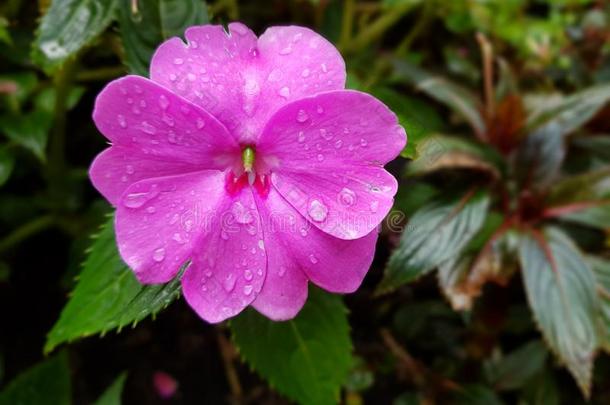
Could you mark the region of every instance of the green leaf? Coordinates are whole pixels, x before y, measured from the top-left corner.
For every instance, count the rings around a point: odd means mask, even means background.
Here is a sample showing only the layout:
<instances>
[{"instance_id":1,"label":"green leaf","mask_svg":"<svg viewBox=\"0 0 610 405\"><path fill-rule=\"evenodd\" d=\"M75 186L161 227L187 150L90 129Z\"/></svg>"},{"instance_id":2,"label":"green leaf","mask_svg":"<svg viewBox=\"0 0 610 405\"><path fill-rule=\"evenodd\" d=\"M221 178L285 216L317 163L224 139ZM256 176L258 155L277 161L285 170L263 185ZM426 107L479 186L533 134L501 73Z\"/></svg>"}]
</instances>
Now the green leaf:
<instances>
[{"instance_id":1,"label":"green leaf","mask_svg":"<svg viewBox=\"0 0 610 405\"><path fill-rule=\"evenodd\" d=\"M599 316L599 329L600 347L605 351L610 353L610 261L599 258L600 257L589 256L587 260L591 267L595 275L598 287L597 289L600 303Z\"/></svg>"},{"instance_id":2,"label":"green leaf","mask_svg":"<svg viewBox=\"0 0 610 405\"><path fill-rule=\"evenodd\" d=\"M32 60L48 74L52 74L57 69L61 67L65 61L76 53L106 29L114 18L117 0L53 0L49 9L43 17L36 36L32 51Z\"/></svg>"},{"instance_id":3,"label":"green leaf","mask_svg":"<svg viewBox=\"0 0 610 405\"><path fill-rule=\"evenodd\" d=\"M461 198L444 201L437 201L417 211L408 224L401 238L399 245L392 254L387 265L384 278L377 289L380 294L394 289L403 284L414 280L434 269L442 263L458 255L482 226L487 215L490 199L487 193L482 191L468 193Z\"/></svg>"},{"instance_id":4,"label":"green leaf","mask_svg":"<svg viewBox=\"0 0 610 405\"><path fill-rule=\"evenodd\" d=\"M408 138L408 142L404 150L402 151L401 156L412 159L417 156L416 149L417 145L427 135L440 130L444 127L442 118L432 106L425 102L398 92L390 88L382 87L372 89L372 94L388 105L393 112L398 116L399 122L406 130Z\"/></svg>"},{"instance_id":5,"label":"green leaf","mask_svg":"<svg viewBox=\"0 0 610 405\"><path fill-rule=\"evenodd\" d=\"M4 185L10 177L14 167L15 162L15 158L14 156L7 147L0 147L0 186Z\"/></svg>"},{"instance_id":6,"label":"green leaf","mask_svg":"<svg viewBox=\"0 0 610 405\"><path fill-rule=\"evenodd\" d=\"M127 376L127 372L122 372L117 378L111 385L100 397L93 405L121 405L121 397L125 381Z\"/></svg>"},{"instance_id":7,"label":"green leaf","mask_svg":"<svg viewBox=\"0 0 610 405\"><path fill-rule=\"evenodd\" d=\"M195 25L205 24L209 22L205 3L199 0L156 0L138 1L136 9L132 9L133 0L119 0L119 21L122 41L125 49L125 63L131 72L143 76L148 76L148 67L152 56L157 47L165 40L174 36L182 36L186 28Z\"/></svg>"},{"instance_id":8,"label":"green leaf","mask_svg":"<svg viewBox=\"0 0 610 405\"><path fill-rule=\"evenodd\" d=\"M550 371L546 371L531 379L523 389L523 401L518 402L530 405L560 405L560 396L557 384L551 372Z\"/></svg>"},{"instance_id":9,"label":"green leaf","mask_svg":"<svg viewBox=\"0 0 610 405\"><path fill-rule=\"evenodd\" d=\"M252 309L248 309L230 322L233 338L244 360L276 389L291 399L303 404L333 404L338 402L341 385L346 381L352 362L351 355L352 345L350 340L346 309L339 296L329 294L312 287L306 304L296 318L283 322L274 322L257 313Z\"/></svg>"},{"instance_id":10,"label":"green leaf","mask_svg":"<svg viewBox=\"0 0 610 405\"><path fill-rule=\"evenodd\" d=\"M496 151L483 145L477 144L471 141L453 136L440 135L436 134L428 137L417 145L416 159L407 167L407 174L412 175L426 174L436 170L447 169L468 169L484 171L495 177L500 177L500 172L503 168L502 158L498 155Z\"/></svg>"},{"instance_id":11,"label":"green leaf","mask_svg":"<svg viewBox=\"0 0 610 405\"><path fill-rule=\"evenodd\" d=\"M11 115L4 115L0 116L0 130L10 139L21 146L31 151L41 161L45 161L45 153L48 137L48 132L52 123L52 114L42 111L35 111L27 114L17 116Z\"/></svg>"},{"instance_id":12,"label":"green leaf","mask_svg":"<svg viewBox=\"0 0 610 405\"><path fill-rule=\"evenodd\" d=\"M548 353L542 341L536 340L527 343L495 362L487 364L487 373L490 381L497 390L512 390L521 388L542 371L546 362Z\"/></svg>"},{"instance_id":13,"label":"green leaf","mask_svg":"<svg viewBox=\"0 0 610 405\"><path fill-rule=\"evenodd\" d=\"M53 113L55 107L56 91L54 87L47 87L35 96L34 103L35 109L39 111L45 111L49 113ZM75 86L70 89L67 99L66 104L67 109L70 110L74 108L78 103L85 92L85 87L79 86Z\"/></svg>"},{"instance_id":14,"label":"green leaf","mask_svg":"<svg viewBox=\"0 0 610 405\"><path fill-rule=\"evenodd\" d=\"M67 355L64 351L57 355L44 361L25 371L8 384L4 390L0 393L0 405L45 405L49 404L58 405L69 405L71 402L71 388L70 375Z\"/></svg>"},{"instance_id":15,"label":"green leaf","mask_svg":"<svg viewBox=\"0 0 610 405\"><path fill-rule=\"evenodd\" d=\"M595 156L606 163L610 162L610 136L604 135L599 135L595 136L577 137L573 138L573 144L578 147L584 149L589 153Z\"/></svg>"},{"instance_id":16,"label":"green leaf","mask_svg":"<svg viewBox=\"0 0 610 405\"><path fill-rule=\"evenodd\" d=\"M589 393L592 375L593 360L598 342L596 336L596 320L598 304L594 274L573 242L563 233L555 228L547 228L543 234L537 232L523 235L519 249L519 258L529 303L539 327L547 343L573 375L586 397Z\"/></svg>"},{"instance_id":17,"label":"green leaf","mask_svg":"<svg viewBox=\"0 0 610 405\"><path fill-rule=\"evenodd\" d=\"M578 202L588 202L603 199L610 195L610 165L606 167L572 176L563 179L554 185L549 191L549 195L547 198L547 205L555 206Z\"/></svg>"},{"instance_id":18,"label":"green leaf","mask_svg":"<svg viewBox=\"0 0 610 405\"><path fill-rule=\"evenodd\" d=\"M489 387L479 384L473 384L462 387L463 388L458 394L454 403L457 405L502 405L503 403L496 393Z\"/></svg>"},{"instance_id":19,"label":"green leaf","mask_svg":"<svg viewBox=\"0 0 610 405\"><path fill-rule=\"evenodd\" d=\"M564 160L566 154L565 137L561 134L562 130L559 124L555 122L551 122L528 135L525 139L519 146L516 156L516 175L522 184L528 184L540 189L545 189L555 182L559 175L561 166Z\"/></svg>"},{"instance_id":20,"label":"green leaf","mask_svg":"<svg viewBox=\"0 0 610 405\"><path fill-rule=\"evenodd\" d=\"M528 128L537 132L548 132L550 127L559 137L569 134L579 128L590 120L610 99L610 84L599 84L565 97L559 99L555 98L546 105L542 103L538 102L538 106L528 118Z\"/></svg>"},{"instance_id":21,"label":"green leaf","mask_svg":"<svg viewBox=\"0 0 610 405\"><path fill-rule=\"evenodd\" d=\"M38 83L37 75L33 72L27 71L23 71L19 72L0 74L0 82L11 82L15 84L17 88L15 93L13 93L19 103L25 102L28 97L34 90Z\"/></svg>"},{"instance_id":22,"label":"green leaf","mask_svg":"<svg viewBox=\"0 0 610 405\"><path fill-rule=\"evenodd\" d=\"M131 324L135 324L146 317L163 309L179 296L180 292L179 276L165 285L141 285L127 266L122 261L117 251L112 218L106 224L95 240L86 260L77 285L61 314L59 319L48 334L44 350L49 352L62 343L99 333L103 334L110 330Z\"/></svg>"},{"instance_id":23,"label":"green leaf","mask_svg":"<svg viewBox=\"0 0 610 405\"><path fill-rule=\"evenodd\" d=\"M394 73L397 79L410 83L418 90L422 91L432 98L459 113L470 125L477 134L485 133L485 124L480 112L482 108L479 98L472 93L467 89L442 77L434 75L404 60L398 59L393 59Z\"/></svg>"}]
</instances>

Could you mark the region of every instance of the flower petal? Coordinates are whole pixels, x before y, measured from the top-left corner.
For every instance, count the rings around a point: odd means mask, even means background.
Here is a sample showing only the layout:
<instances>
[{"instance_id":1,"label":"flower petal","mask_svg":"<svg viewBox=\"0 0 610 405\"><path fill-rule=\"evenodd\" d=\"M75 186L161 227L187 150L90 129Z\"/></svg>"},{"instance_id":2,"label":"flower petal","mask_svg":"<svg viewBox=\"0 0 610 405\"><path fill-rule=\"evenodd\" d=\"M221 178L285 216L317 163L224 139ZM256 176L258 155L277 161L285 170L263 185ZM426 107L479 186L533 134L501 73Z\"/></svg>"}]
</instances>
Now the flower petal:
<instances>
[{"instance_id":1,"label":"flower petal","mask_svg":"<svg viewBox=\"0 0 610 405\"><path fill-rule=\"evenodd\" d=\"M380 223L391 208L397 185L396 179L380 166L397 156L404 146L406 141L404 129L397 124L396 116L383 104L372 96L354 91L337 91L324 93L310 98L299 100L282 108L271 118L257 145L257 152L262 160L257 170L274 172L271 179L282 195L304 216L320 229L340 239L358 239L368 234Z\"/></svg>"},{"instance_id":2,"label":"flower petal","mask_svg":"<svg viewBox=\"0 0 610 405\"><path fill-rule=\"evenodd\" d=\"M220 322L239 313L257 297L265 281L267 260L260 219L253 198L251 189L247 187L236 197L226 197L222 206L218 210L209 232L198 241L191 265L187 270L182 280L184 296L191 307L205 320L212 323Z\"/></svg>"},{"instance_id":3,"label":"flower petal","mask_svg":"<svg viewBox=\"0 0 610 405\"><path fill-rule=\"evenodd\" d=\"M173 279L180 267L191 255L196 241L211 231L210 224L224 195L224 173L217 171L202 171L194 173L142 180L131 185L125 192L117 205L115 221L116 235L120 254L142 283L163 283Z\"/></svg>"},{"instance_id":4,"label":"flower petal","mask_svg":"<svg viewBox=\"0 0 610 405\"><path fill-rule=\"evenodd\" d=\"M360 239L348 241L339 239L317 229L287 202L273 186L266 198L257 197L257 203L262 220L265 226L265 242L268 247L268 259L267 278L260 294L253 304L256 309L272 319L280 320L294 317L304 304L307 294L307 285L301 276L304 274L317 285L331 292L346 293L355 291L360 285L372 262L377 238L376 230Z\"/></svg>"},{"instance_id":5,"label":"flower petal","mask_svg":"<svg viewBox=\"0 0 610 405\"><path fill-rule=\"evenodd\" d=\"M191 172L195 169L192 164L176 161L165 160L152 156L139 154L129 147L113 146L101 152L94 160L89 171L89 175L94 186L111 204L115 205L128 187L134 183L147 178L155 178Z\"/></svg>"},{"instance_id":6,"label":"flower petal","mask_svg":"<svg viewBox=\"0 0 610 405\"><path fill-rule=\"evenodd\" d=\"M105 87L96 100L93 118L99 130L114 144L131 149L133 153L146 158L152 158L188 163L199 169L223 169L239 159L239 147L223 125L206 111L147 79L136 76L128 76L112 82Z\"/></svg>"},{"instance_id":7,"label":"flower petal","mask_svg":"<svg viewBox=\"0 0 610 405\"><path fill-rule=\"evenodd\" d=\"M345 64L335 47L318 34L306 28L293 26L269 28L258 40L253 32L241 23L231 23L227 34L221 26L209 25L188 28L185 34L187 45L178 38L169 39L158 48L151 62L151 79L170 89L215 115L241 142L255 142L267 120L278 108L292 100L327 90L343 89L345 84Z\"/></svg>"}]
</instances>

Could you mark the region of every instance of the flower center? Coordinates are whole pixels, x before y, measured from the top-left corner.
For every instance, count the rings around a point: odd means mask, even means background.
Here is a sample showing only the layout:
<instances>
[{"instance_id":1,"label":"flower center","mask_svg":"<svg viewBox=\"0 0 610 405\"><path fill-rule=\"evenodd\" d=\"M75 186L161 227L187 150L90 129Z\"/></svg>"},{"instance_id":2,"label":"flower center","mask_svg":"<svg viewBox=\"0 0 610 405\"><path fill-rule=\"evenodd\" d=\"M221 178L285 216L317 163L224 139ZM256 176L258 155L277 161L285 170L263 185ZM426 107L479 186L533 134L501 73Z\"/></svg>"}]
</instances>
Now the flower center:
<instances>
[{"instance_id":1,"label":"flower center","mask_svg":"<svg viewBox=\"0 0 610 405\"><path fill-rule=\"evenodd\" d=\"M242 156L243 172L241 175L236 175L234 171L229 171L226 178L226 190L231 195L237 195L244 187L248 185L258 192L261 196L266 197L269 191L269 174L257 174L255 170L255 158L256 156L254 147L250 146L247 146L243 148L241 155Z\"/></svg>"}]
</instances>

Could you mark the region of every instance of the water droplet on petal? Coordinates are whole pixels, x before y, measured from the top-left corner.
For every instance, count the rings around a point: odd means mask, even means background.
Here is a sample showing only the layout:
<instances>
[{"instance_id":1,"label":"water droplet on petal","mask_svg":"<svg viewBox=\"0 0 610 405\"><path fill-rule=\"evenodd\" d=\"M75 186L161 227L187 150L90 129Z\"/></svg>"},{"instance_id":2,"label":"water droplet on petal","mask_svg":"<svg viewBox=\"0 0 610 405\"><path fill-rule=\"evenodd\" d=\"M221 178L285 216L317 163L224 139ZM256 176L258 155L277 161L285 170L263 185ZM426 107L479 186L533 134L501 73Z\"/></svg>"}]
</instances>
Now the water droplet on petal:
<instances>
[{"instance_id":1,"label":"water droplet on petal","mask_svg":"<svg viewBox=\"0 0 610 405\"><path fill-rule=\"evenodd\" d=\"M253 278L253 274L251 270L248 269L244 271L244 279L248 281L252 280Z\"/></svg>"},{"instance_id":2,"label":"water droplet on petal","mask_svg":"<svg viewBox=\"0 0 610 405\"><path fill-rule=\"evenodd\" d=\"M231 273L224 279L223 284L223 288L224 288L226 292L230 292L235 288L236 280L235 276Z\"/></svg>"},{"instance_id":3,"label":"water droplet on petal","mask_svg":"<svg viewBox=\"0 0 610 405\"><path fill-rule=\"evenodd\" d=\"M322 72L327 73L328 71L327 65L324 62L323 64L322 62L321 67Z\"/></svg>"},{"instance_id":4,"label":"water droplet on petal","mask_svg":"<svg viewBox=\"0 0 610 405\"><path fill-rule=\"evenodd\" d=\"M323 161L324 160L324 156L322 154L318 154L317 156L317 160L319 161Z\"/></svg>"},{"instance_id":5,"label":"water droplet on petal","mask_svg":"<svg viewBox=\"0 0 610 405\"><path fill-rule=\"evenodd\" d=\"M198 118L196 121L196 126L198 129L202 129L205 125L205 121L201 118Z\"/></svg>"},{"instance_id":6,"label":"water droplet on petal","mask_svg":"<svg viewBox=\"0 0 610 405\"><path fill-rule=\"evenodd\" d=\"M117 117L117 121L118 121L120 127L123 128L127 128L127 124L126 120L124 116L119 114Z\"/></svg>"},{"instance_id":7,"label":"water droplet on petal","mask_svg":"<svg viewBox=\"0 0 610 405\"><path fill-rule=\"evenodd\" d=\"M278 271L278 275L279 277L283 277L286 273L287 270L285 266L280 266Z\"/></svg>"},{"instance_id":8,"label":"water droplet on petal","mask_svg":"<svg viewBox=\"0 0 610 405\"><path fill-rule=\"evenodd\" d=\"M187 79L192 82L194 82L196 79L196 75L192 73L188 73L187 75Z\"/></svg>"},{"instance_id":9,"label":"water droplet on petal","mask_svg":"<svg viewBox=\"0 0 610 405\"><path fill-rule=\"evenodd\" d=\"M267 80L271 82L276 82L280 80L282 76L283 75L281 70L277 69L273 69L269 74Z\"/></svg>"},{"instance_id":10,"label":"water droplet on petal","mask_svg":"<svg viewBox=\"0 0 610 405\"><path fill-rule=\"evenodd\" d=\"M242 224L248 224L252 223L254 219L252 215L242 203L237 200L232 206L232 213L237 223Z\"/></svg>"},{"instance_id":11,"label":"water droplet on petal","mask_svg":"<svg viewBox=\"0 0 610 405\"><path fill-rule=\"evenodd\" d=\"M141 124L141 130L146 133L151 135L156 133L156 128L152 125L146 121L143 121Z\"/></svg>"},{"instance_id":12,"label":"water droplet on petal","mask_svg":"<svg viewBox=\"0 0 610 405\"><path fill-rule=\"evenodd\" d=\"M310 262L313 264L314 264L318 263L318 259L314 254L310 254L309 257Z\"/></svg>"},{"instance_id":13,"label":"water droplet on petal","mask_svg":"<svg viewBox=\"0 0 610 405\"><path fill-rule=\"evenodd\" d=\"M229 238L229 236L227 232L223 230L221 230L221 238L224 240L228 240Z\"/></svg>"},{"instance_id":14,"label":"water droplet on petal","mask_svg":"<svg viewBox=\"0 0 610 405\"><path fill-rule=\"evenodd\" d=\"M287 87L285 86L280 89L278 94L282 97L287 99L290 95L290 89Z\"/></svg>"},{"instance_id":15,"label":"water droplet on petal","mask_svg":"<svg viewBox=\"0 0 610 405\"><path fill-rule=\"evenodd\" d=\"M150 214L152 214L156 212L156 208L154 206L151 206L147 207L146 211Z\"/></svg>"},{"instance_id":16,"label":"water droplet on petal","mask_svg":"<svg viewBox=\"0 0 610 405\"><path fill-rule=\"evenodd\" d=\"M325 220L327 216L328 212L328 207L318 200L316 198L310 202L308 212L309 216L316 222L321 222Z\"/></svg>"},{"instance_id":17,"label":"water droplet on petal","mask_svg":"<svg viewBox=\"0 0 610 405\"><path fill-rule=\"evenodd\" d=\"M338 197L341 204L345 205L346 206L353 206L356 201L356 194L351 189L347 188L343 188L340 192Z\"/></svg>"},{"instance_id":18,"label":"water droplet on petal","mask_svg":"<svg viewBox=\"0 0 610 405\"><path fill-rule=\"evenodd\" d=\"M123 203L127 208L139 208L143 206L147 202L154 198L158 195L158 191L156 187L152 187L150 191L144 192L140 192L130 193L125 196Z\"/></svg>"},{"instance_id":19,"label":"water droplet on petal","mask_svg":"<svg viewBox=\"0 0 610 405\"><path fill-rule=\"evenodd\" d=\"M306 229L305 228L301 228L300 231L301 236L306 237L308 233Z\"/></svg>"},{"instance_id":20,"label":"water droplet on petal","mask_svg":"<svg viewBox=\"0 0 610 405\"><path fill-rule=\"evenodd\" d=\"M308 77L310 75L310 71L309 69L305 69L301 72L301 76L304 78Z\"/></svg>"},{"instance_id":21,"label":"water droplet on petal","mask_svg":"<svg viewBox=\"0 0 610 405\"><path fill-rule=\"evenodd\" d=\"M370 209L372 213L376 213L378 209L379 206L379 202L375 200L370 203Z\"/></svg>"},{"instance_id":22,"label":"water droplet on petal","mask_svg":"<svg viewBox=\"0 0 610 405\"><path fill-rule=\"evenodd\" d=\"M309 117L306 111L301 109L301 110L298 111L296 119L298 123L303 123L308 120Z\"/></svg>"},{"instance_id":23,"label":"water droplet on petal","mask_svg":"<svg viewBox=\"0 0 610 405\"><path fill-rule=\"evenodd\" d=\"M334 145L336 149L340 149L342 147L343 141L341 140L337 140Z\"/></svg>"},{"instance_id":24,"label":"water droplet on petal","mask_svg":"<svg viewBox=\"0 0 610 405\"><path fill-rule=\"evenodd\" d=\"M251 285L245 285L243 288L244 295L248 296L252 293L253 289L253 286Z\"/></svg>"},{"instance_id":25,"label":"water droplet on petal","mask_svg":"<svg viewBox=\"0 0 610 405\"><path fill-rule=\"evenodd\" d=\"M155 262L162 262L165 258L165 249L163 248L158 248L153 252L153 256L152 257Z\"/></svg>"},{"instance_id":26,"label":"water droplet on petal","mask_svg":"<svg viewBox=\"0 0 610 405\"><path fill-rule=\"evenodd\" d=\"M318 105L320 106L317 106L317 113L319 114L323 114L324 110L322 106Z\"/></svg>"},{"instance_id":27,"label":"water droplet on petal","mask_svg":"<svg viewBox=\"0 0 610 405\"><path fill-rule=\"evenodd\" d=\"M173 61L174 64L177 65L181 65L185 62L184 61L182 58L175 58Z\"/></svg>"},{"instance_id":28,"label":"water droplet on petal","mask_svg":"<svg viewBox=\"0 0 610 405\"><path fill-rule=\"evenodd\" d=\"M287 46L289 47L282 48L279 52L280 55L288 55L293 52L292 46Z\"/></svg>"},{"instance_id":29,"label":"water droplet on petal","mask_svg":"<svg viewBox=\"0 0 610 405\"><path fill-rule=\"evenodd\" d=\"M368 144L368 143L363 137L362 139L361 137L360 144L362 147L366 147Z\"/></svg>"},{"instance_id":30,"label":"water droplet on petal","mask_svg":"<svg viewBox=\"0 0 610 405\"><path fill-rule=\"evenodd\" d=\"M172 115L164 114L163 115L162 119L165 124L171 127L172 127L175 125L175 121Z\"/></svg>"},{"instance_id":31,"label":"water droplet on petal","mask_svg":"<svg viewBox=\"0 0 610 405\"><path fill-rule=\"evenodd\" d=\"M300 131L298 134L297 139L299 143L303 143L305 140L305 135L303 131Z\"/></svg>"}]
</instances>

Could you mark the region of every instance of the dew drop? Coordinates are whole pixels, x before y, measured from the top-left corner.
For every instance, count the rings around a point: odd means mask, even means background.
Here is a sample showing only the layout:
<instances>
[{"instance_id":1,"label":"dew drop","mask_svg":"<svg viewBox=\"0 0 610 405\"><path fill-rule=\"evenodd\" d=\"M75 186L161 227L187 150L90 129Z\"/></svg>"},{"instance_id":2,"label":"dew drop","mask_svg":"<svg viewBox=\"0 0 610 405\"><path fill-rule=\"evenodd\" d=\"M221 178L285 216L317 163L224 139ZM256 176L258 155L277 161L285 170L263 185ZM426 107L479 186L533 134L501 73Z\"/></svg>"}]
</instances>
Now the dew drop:
<instances>
[{"instance_id":1,"label":"dew drop","mask_svg":"<svg viewBox=\"0 0 610 405\"><path fill-rule=\"evenodd\" d=\"M323 107L319 105L318 107L317 105L317 110L316 110L318 114L323 114L324 112L324 111Z\"/></svg>"},{"instance_id":2,"label":"dew drop","mask_svg":"<svg viewBox=\"0 0 610 405\"><path fill-rule=\"evenodd\" d=\"M180 233L174 233L172 240L180 244L184 244L185 242L182 238Z\"/></svg>"},{"instance_id":3,"label":"dew drop","mask_svg":"<svg viewBox=\"0 0 610 405\"><path fill-rule=\"evenodd\" d=\"M324 62L323 64L322 62L321 67L322 72L327 73L328 71L327 65Z\"/></svg>"},{"instance_id":4,"label":"dew drop","mask_svg":"<svg viewBox=\"0 0 610 405\"><path fill-rule=\"evenodd\" d=\"M156 212L156 208L154 206L151 206L147 207L146 211L150 214L152 214Z\"/></svg>"},{"instance_id":5,"label":"dew drop","mask_svg":"<svg viewBox=\"0 0 610 405\"><path fill-rule=\"evenodd\" d=\"M198 47L198 43L195 41L190 41L189 46L193 49L197 49Z\"/></svg>"},{"instance_id":6,"label":"dew drop","mask_svg":"<svg viewBox=\"0 0 610 405\"><path fill-rule=\"evenodd\" d=\"M141 124L141 130L146 133L151 135L156 133L156 128L152 125L146 121L143 121Z\"/></svg>"},{"instance_id":7,"label":"dew drop","mask_svg":"<svg viewBox=\"0 0 610 405\"><path fill-rule=\"evenodd\" d=\"M169 105L169 101L165 95L161 95L159 98L158 103L159 101L159 105L163 110L167 109Z\"/></svg>"},{"instance_id":8,"label":"dew drop","mask_svg":"<svg viewBox=\"0 0 610 405\"><path fill-rule=\"evenodd\" d=\"M192 82L194 82L196 79L196 75L192 73L188 73L187 75L187 79Z\"/></svg>"},{"instance_id":9,"label":"dew drop","mask_svg":"<svg viewBox=\"0 0 610 405\"><path fill-rule=\"evenodd\" d=\"M135 171L134 167L131 165L127 165L126 168L126 172L129 174L133 174Z\"/></svg>"},{"instance_id":10,"label":"dew drop","mask_svg":"<svg viewBox=\"0 0 610 405\"><path fill-rule=\"evenodd\" d=\"M279 81L282 77L282 71L278 69L273 69L269 74L267 79L271 82L275 82Z\"/></svg>"},{"instance_id":11,"label":"dew drop","mask_svg":"<svg viewBox=\"0 0 610 405\"><path fill-rule=\"evenodd\" d=\"M306 78L310 75L310 71L309 69L305 69L301 72L301 76L304 78Z\"/></svg>"},{"instance_id":12,"label":"dew drop","mask_svg":"<svg viewBox=\"0 0 610 405\"><path fill-rule=\"evenodd\" d=\"M322 154L318 154L317 156L317 160L319 161L323 161L324 160L324 156Z\"/></svg>"},{"instance_id":13,"label":"dew drop","mask_svg":"<svg viewBox=\"0 0 610 405\"><path fill-rule=\"evenodd\" d=\"M254 219L252 215L242 203L237 200L232 206L232 213L237 223L242 224L247 224L252 223Z\"/></svg>"},{"instance_id":14,"label":"dew drop","mask_svg":"<svg viewBox=\"0 0 610 405\"><path fill-rule=\"evenodd\" d=\"M253 274L251 270L248 269L244 271L244 279L248 281L252 280L253 278Z\"/></svg>"},{"instance_id":15,"label":"dew drop","mask_svg":"<svg viewBox=\"0 0 610 405\"><path fill-rule=\"evenodd\" d=\"M370 203L370 209L372 213L376 213L378 211L379 203L379 202L375 200Z\"/></svg>"},{"instance_id":16,"label":"dew drop","mask_svg":"<svg viewBox=\"0 0 610 405\"><path fill-rule=\"evenodd\" d=\"M280 266L278 271L278 275L279 277L283 277L286 273L287 270L285 266Z\"/></svg>"},{"instance_id":17,"label":"dew drop","mask_svg":"<svg viewBox=\"0 0 610 405\"><path fill-rule=\"evenodd\" d=\"M152 187L150 191L146 192L139 192L127 194L122 203L128 208L139 208L143 206L147 202L154 198L158 195L158 191L156 187Z\"/></svg>"},{"instance_id":18,"label":"dew drop","mask_svg":"<svg viewBox=\"0 0 610 405\"><path fill-rule=\"evenodd\" d=\"M120 127L123 128L127 128L127 124L126 120L124 116L119 114L117 117L117 121L118 121Z\"/></svg>"},{"instance_id":19,"label":"dew drop","mask_svg":"<svg viewBox=\"0 0 610 405\"><path fill-rule=\"evenodd\" d=\"M287 87L285 86L280 89L278 94L282 97L287 99L290 95L290 89Z\"/></svg>"},{"instance_id":20,"label":"dew drop","mask_svg":"<svg viewBox=\"0 0 610 405\"><path fill-rule=\"evenodd\" d=\"M175 82L177 79L177 75L173 73L172 72L169 76L170 81Z\"/></svg>"},{"instance_id":21,"label":"dew drop","mask_svg":"<svg viewBox=\"0 0 610 405\"><path fill-rule=\"evenodd\" d=\"M235 288L236 280L235 276L231 273L224 279L223 284L223 288L224 288L226 292L230 292Z\"/></svg>"},{"instance_id":22,"label":"dew drop","mask_svg":"<svg viewBox=\"0 0 610 405\"><path fill-rule=\"evenodd\" d=\"M162 262L165 258L165 249L163 248L158 248L153 252L153 256L152 257L155 262Z\"/></svg>"},{"instance_id":23,"label":"dew drop","mask_svg":"<svg viewBox=\"0 0 610 405\"><path fill-rule=\"evenodd\" d=\"M177 65L181 65L185 62L184 61L182 58L175 58L173 61L174 64Z\"/></svg>"},{"instance_id":24,"label":"dew drop","mask_svg":"<svg viewBox=\"0 0 610 405\"><path fill-rule=\"evenodd\" d=\"M287 46L289 47L282 48L279 52L280 55L287 55L291 54L293 50L291 46Z\"/></svg>"},{"instance_id":25,"label":"dew drop","mask_svg":"<svg viewBox=\"0 0 610 405\"><path fill-rule=\"evenodd\" d=\"M229 239L229 236L227 232L223 230L221 230L221 238L226 241L227 240Z\"/></svg>"},{"instance_id":26,"label":"dew drop","mask_svg":"<svg viewBox=\"0 0 610 405\"><path fill-rule=\"evenodd\" d=\"M339 140L336 141L334 145L336 149L340 149L342 147L343 141L339 139Z\"/></svg>"},{"instance_id":27,"label":"dew drop","mask_svg":"<svg viewBox=\"0 0 610 405\"><path fill-rule=\"evenodd\" d=\"M298 111L296 119L298 123L303 123L309 119L309 117L306 111L301 109L301 110Z\"/></svg>"},{"instance_id":28,"label":"dew drop","mask_svg":"<svg viewBox=\"0 0 610 405\"><path fill-rule=\"evenodd\" d=\"M196 126L198 129L202 129L205 125L205 121L203 119L199 118L196 121Z\"/></svg>"},{"instance_id":29,"label":"dew drop","mask_svg":"<svg viewBox=\"0 0 610 405\"><path fill-rule=\"evenodd\" d=\"M252 293L253 289L253 286L251 285L246 285L243 287L243 291L244 295L248 296Z\"/></svg>"},{"instance_id":30,"label":"dew drop","mask_svg":"<svg viewBox=\"0 0 610 405\"><path fill-rule=\"evenodd\" d=\"M363 137L362 139L361 137L360 144L362 147L366 147L368 144L368 143Z\"/></svg>"},{"instance_id":31,"label":"dew drop","mask_svg":"<svg viewBox=\"0 0 610 405\"><path fill-rule=\"evenodd\" d=\"M309 259L312 264L316 264L318 263L318 259L314 254L310 254L309 257Z\"/></svg>"},{"instance_id":32,"label":"dew drop","mask_svg":"<svg viewBox=\"0 0 610 405\"><path fill-rule=\"evenodd\" d=\"M175 121L172 115L164 114L163 115L162 119L165 124L171 127L172 127L175 125Z\"/></svg>"},{"instance_id":33,"label":"dew drop","mask_svg":"<svg viewBox=\"0 0 610 405\"><path fill-rule=\"evenodd\" d=\"M330 140L333 138L333 134L332 133L327 131L327 130L323 128L319 130L321 137L326 140Z\"/></svg>"},{"instance_id":34,"label":"dew drop","mask_svg":"<svg viewBox=\"0 0 610 405\"><path fill-rule=\"evenodd\" d=\"M297 139L299 143L303 143L305 140L305 135L303 131L300 131L298 134Z\"/></svg>"},{"instance_id":35,"label":"dew drop","mask_svg":"<svg viewBox=\"0 0 610 405\"><path fill-rule=\"evenodd\" d=\"M328 207L318 200L315 199L310 202L309 206L308 213L312 220L316 222L321 222L325 220L327 216L328 212Z\"/></svg>"},{"instance_id":36,"label":"dew drop","mask_svg":"<svg viewBox=\"0 0 610 405\"><path fill-rule=\"evenodd\" d=\"M346 206L353 206L356 201L356 195L351 189L347 188L343 188L340 192L338 196L340 203Z\"/></svg>"}]
</instances>

